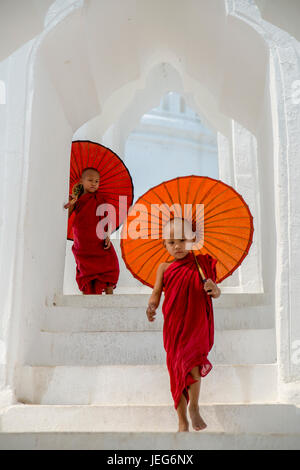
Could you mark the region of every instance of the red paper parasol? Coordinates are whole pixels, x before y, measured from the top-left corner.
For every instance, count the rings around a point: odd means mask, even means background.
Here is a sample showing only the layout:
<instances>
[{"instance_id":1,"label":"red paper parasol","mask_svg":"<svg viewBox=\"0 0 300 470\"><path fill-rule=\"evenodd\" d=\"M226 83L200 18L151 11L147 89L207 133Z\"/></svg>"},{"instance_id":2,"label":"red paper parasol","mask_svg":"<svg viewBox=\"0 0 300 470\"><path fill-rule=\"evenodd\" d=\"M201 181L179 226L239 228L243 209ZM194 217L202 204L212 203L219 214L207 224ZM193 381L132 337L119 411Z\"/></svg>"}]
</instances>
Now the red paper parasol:
<instances>
[{"instance_id":1,"label":"red paper parasol","mask_svg":"<svg viewBox=\"0 0 300 470\"><path fill-rule=\"evenodd\" d=\"M133 201L133 185L131 176L127 168L121 159L111 150L97 143L86 140L80 140L72 142L71 154L69 195L71 195L74 185L79 182L83 170L88 167L97 169L100 175L100 183L98 191L104 198L107 204L112 204L116 211L116 225L112 228L112 232L118 229L126 218L129 208ZM68 219L68 225L67 240L73 240L72 224L76 213L74 211Z\"/></svg>"}]
</instances>

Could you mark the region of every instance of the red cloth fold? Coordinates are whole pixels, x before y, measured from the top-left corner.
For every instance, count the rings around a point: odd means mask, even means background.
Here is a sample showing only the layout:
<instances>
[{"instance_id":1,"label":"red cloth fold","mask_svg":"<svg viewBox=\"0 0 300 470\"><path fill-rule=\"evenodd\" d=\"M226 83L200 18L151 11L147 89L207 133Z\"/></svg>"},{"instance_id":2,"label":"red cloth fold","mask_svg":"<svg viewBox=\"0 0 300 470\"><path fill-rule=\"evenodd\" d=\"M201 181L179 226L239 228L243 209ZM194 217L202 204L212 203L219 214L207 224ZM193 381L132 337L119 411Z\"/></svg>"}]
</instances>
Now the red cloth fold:
<instances>
[{"instance_id":1,"label":"red cloth fold","mask_svg":"<svg viewBox=\"0 0 300 470\"><path fill-rule=\"evenodd\" d=\"M210 372L213 364L206 358L214 343L214 324L212 298L205 291L192 251L185 257L170 264L164 272L164 289L165 295L162 310L164 318L163 338L168 370L170 377L170 386L175 408L177 409L182 393L189 403L188 387L196 381L189 372L195 367L199 366L200 375L204 377ZM204 255L199 254L197 259L207 279L216 280L216 265L217 261L208 254Z\"/></svg>"},{"instance_id":2,"label":"red cloth fold","mask_svg":"<svg viewBox=\"0 0 300 470\"><path fill-rule=\"evenodd\" d=\"M98 223L105 217L96 215L97 208L100 204L105 202L101 195L97 192L83 194L77 201L74 208L75 214L73 225L74 242L72 246L72 251L76 261L76 279L79 289L86 294L101 294L105 287L112 286L115 288L119 277L119 262L114 248L112 244L109 249L104 250L104 240L98 238L96 230Z\"/></svg>"}]
</instances>

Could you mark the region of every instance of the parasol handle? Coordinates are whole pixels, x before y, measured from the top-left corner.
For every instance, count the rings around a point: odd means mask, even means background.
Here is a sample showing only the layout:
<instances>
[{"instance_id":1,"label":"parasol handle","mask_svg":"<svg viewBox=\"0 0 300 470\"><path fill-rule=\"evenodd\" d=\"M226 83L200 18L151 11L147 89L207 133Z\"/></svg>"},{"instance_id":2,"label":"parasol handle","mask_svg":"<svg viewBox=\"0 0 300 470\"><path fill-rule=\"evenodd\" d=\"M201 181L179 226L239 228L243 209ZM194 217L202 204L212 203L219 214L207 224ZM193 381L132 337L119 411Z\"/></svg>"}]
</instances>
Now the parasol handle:
<instances>
[{"instance_id":1,"label":"parasol handle","mask_svg":"<svg viewBox=\"0 0 300 470\"><path fill-rule=\"evenodd\" d=\"M193 250L193 252L194 258L200 274L201 280L202 278L203 283L205 283L207 279L206 279L202 269L199 264L194 252ZM211 292L211 289L207 291L207 292Z\"/></svg>"}]
</instances>

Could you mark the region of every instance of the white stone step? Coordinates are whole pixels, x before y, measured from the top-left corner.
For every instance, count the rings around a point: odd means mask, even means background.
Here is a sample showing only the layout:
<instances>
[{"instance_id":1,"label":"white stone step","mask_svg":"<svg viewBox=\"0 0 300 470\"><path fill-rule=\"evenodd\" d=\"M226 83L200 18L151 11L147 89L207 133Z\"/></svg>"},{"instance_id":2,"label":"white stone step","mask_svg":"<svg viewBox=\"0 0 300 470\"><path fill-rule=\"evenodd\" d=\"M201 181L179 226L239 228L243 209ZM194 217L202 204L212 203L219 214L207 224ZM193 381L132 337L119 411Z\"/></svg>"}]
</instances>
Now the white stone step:
<instances>
[{"instance_id":1,"label":"white stone step","mask_svg":"<svg viewBox=\"0 0 300 470\"><path fill-rule=\"evenodd\" d=\"M52 298L46 298L46 305L51 306L78 307L87 307L91 308L96 307L144 307L148 302L150 294L132 294L96 295L65 295L57 294ZM213 300L215 306L219 306L222 308L238 308L259 306L263 307L267 307L271 305L269 297L265 294L247 294L235 293L233 294L223 294L217 299ZM164 294L162 294L161 302L163 300Z\"/></svg>"},{"instance_id":2,"label":"white stone step","mask_svg":"<svg viewBox=\"0 0 300 470\"><path fill-rule=\"evenodd\" d=\"M173 432L177 430L177 415L173 406L102 406L98 405L76 406L15 405L0 410L0 428L2 433L13 432L127 432ZM200 434L211 433L268 433L285 435L294 434L300 434L300 415L299 408L293 405L277 404L264 404L232 405L214 404L208 405L200 404L200 411L208 427Z\"/></svg>"},{"instance_id":3,"label":"white stone step","mask_svg":"<svg viewBox=\"0 0 300 470\"><path fill-rule=\"evenodd\" d=\"M91 365L130 364L134 365L151 364L165 364L165 351L163 345L162 333L155 331L138 331L136 332L98 332L54 333L44 332L40 334L40 340L34 343L26 358L26 364L43 366L68 365L86 366ZM264 329L262 330L227 330L215 332L215 344L208 358L215 364L268 364L276 362L275 333L273 329Z\"/></svg>"},{"instance_id":4,"label":"white stone step","mask_svg":"<svg viewBox=\"0 0 300 470\"><path fill-rule=\"evenodd\" d=\"M47 298L46 303L47 306L76 307L74 308L91 308L114 307L120 308L127 307L141 307L146 306L149 298L149 294L136 294L92 295L60 295L56 294L58 295L54 295L53 299Z\"/></svg>"},{"instance_id":5,"label":"white stone step","mask_svg":"<svg viewBox=\"0 0 300 470\"><path fill-rule=\"evenodd\" d=\"M186 455L191 455L193 464L201 459L197 453L190 452L194 450L200 451L205 450L299 450L300 434L237 433L219 433L201 432L179 433L175 432L169 433L160 432L148 433L131 433L109 432L99 433L95 432L77 433L66 432L6 433L0 432L0 450L113 450L117 451L124 450L150 450L152 455L158 450L162 450L164 455L170 456L172 450L187 450ZM152 462L144 462L144 457L140 456L147 469ZM111 456L120 455L116 452L111 452ZM139 457L139 453L132 453L132 455Z\"/></svg>"},{"instance_id":6,"label":"white stone step","mask_svg":"<svg viewBox=\"0 0 300 470\"><path fill-rule=\"evenodd\" d=\"M113 307L101 306L79 307L63 306L49 307L45 309L43 321L41 327L42 331L53 332L77 332L100 331L161 331L163 327L163 316L161 310L161 305L157 312L156 318L154 322L148 322L146 315L146 310L147 302L142 306L117 306ZM266 307L260 306L237 308L222 308L219 306L214 308L215 328L220 330L229 329L267 329L274 327L274 320Z\"/></svg>"},{"instance_id":7,"label":"white stone step","mask_svg":"<svg viewBox=\"0 0 300 470\"><path fill-rule=\"evenodd\" d=\"M161 405L173 403L169 382L169 376L166 366L124 366L117 365L113 366L79 367L35 367L25 366L18 369L16 395L19 402L30 404L55 405L86 405L90 404L113 405ZM233 366L216 365L208 375L202 379L201 392L201 403L250 403L275 402L277 398L277 364L269 365Z\"/></svg>"}]
</instances>

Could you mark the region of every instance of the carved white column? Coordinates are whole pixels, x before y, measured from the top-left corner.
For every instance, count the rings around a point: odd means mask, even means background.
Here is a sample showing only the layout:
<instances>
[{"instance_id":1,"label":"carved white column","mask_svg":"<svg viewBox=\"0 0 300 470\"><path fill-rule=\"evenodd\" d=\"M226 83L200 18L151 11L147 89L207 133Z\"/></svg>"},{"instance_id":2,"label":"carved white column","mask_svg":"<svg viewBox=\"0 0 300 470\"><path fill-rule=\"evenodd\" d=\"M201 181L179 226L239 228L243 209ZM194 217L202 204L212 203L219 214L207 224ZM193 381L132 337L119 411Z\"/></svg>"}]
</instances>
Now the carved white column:
<instances>
[{"instance_id":1,"label":"carved white column","mask_svg":"<svg viewBox=\"0 0 300 470\"><path fill-rule=\"evenodd\" d=\"M232 146L231 139L229 139L219 132L218 135L218 161L219 175L219 179L225 183L232 186L233 185L234 177L233 161L232 152ZM238 269L232 275L225 279L222 283L222 289L227 288L233 288L240 291L240 279Z\"/></svg>"},{"instance_id":2,"label":"carved white column","mask_svg":"<svg viewBox=\"0 0 300 470\"><path fill-rule=\"evenodd\" d=\"M279 388L281 399L299 403L300 399L300 259L300 165L299 157L300 145L299 131L300 127L300 104L296 94L295 82L299 81L300 71L300 43L284 35L282 45L274 44L271 50L271 91L274 143L274 166L277 234L278 239L277 248L278 269L276 275L276 301L277 341L280 382Z\"/></svg>"},{"instance_id":3,"label":"carved white column","mask_svg":"<svg viewBox=\"0 0 300 470\"><path fill-rule=\"evenodd\" d=\"M257 151L257 143L255 137L246 129L237 123L233 121L232 126L233 157L234 175L234 186L236 190L244 199L248 206L253 217L254 228L253 241L248 255L243 261L239 269L240 283L244 292L248 292L263 293L263 287L261 261L261 231L260 208L260 202L259 197L261 189L259 185L258 174Z\"/></svg>"},{"instance_id":4,"label":"carved white column","mask_svg":"<svg viewBox=\"0 0 300 470\"><path fill-rule=\"evenodd\" d=\"M259 198L260 191L258 178L257 151L256 139L250 132L234 121L232 121L232 135L230 140L219 133L218 138L219 168L219 179L230 185L243 197L249 208L254 220L254 227L253 242L250 248L249 253L235 273L224 281L223 286L229 287L233 287L236 292L259 293L263 293L263 287L261 263L260 203Z\"/></svg>"}]
</instances>

